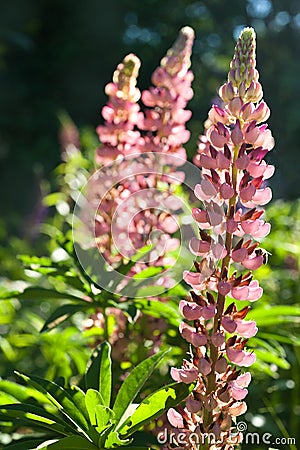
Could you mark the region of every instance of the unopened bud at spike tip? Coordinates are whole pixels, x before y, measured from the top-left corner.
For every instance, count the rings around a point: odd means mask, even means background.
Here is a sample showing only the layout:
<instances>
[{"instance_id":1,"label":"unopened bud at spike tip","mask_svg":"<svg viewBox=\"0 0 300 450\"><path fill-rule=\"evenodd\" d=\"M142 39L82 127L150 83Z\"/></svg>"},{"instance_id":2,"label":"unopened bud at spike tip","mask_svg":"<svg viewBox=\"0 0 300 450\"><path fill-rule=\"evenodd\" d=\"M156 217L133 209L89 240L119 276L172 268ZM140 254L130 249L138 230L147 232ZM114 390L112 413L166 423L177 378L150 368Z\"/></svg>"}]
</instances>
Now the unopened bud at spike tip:
<instances>
[{"instance_id":1,"label":"unopened bud at spike tip","mask_svg":"<svg viewBox=\"0 0 300 450\"><path fill-rule=\"evenodd\" d=\"M182 70L187 71L191 65L190 56L191 58L192 47L195 35L194 30L188 26L184 26L180 31L178 36L176 40L172 46L167 52L166 56L162 58L161 62L161 66L164 67L171 76L181 72Z\"/></svg>"}]
</instances>

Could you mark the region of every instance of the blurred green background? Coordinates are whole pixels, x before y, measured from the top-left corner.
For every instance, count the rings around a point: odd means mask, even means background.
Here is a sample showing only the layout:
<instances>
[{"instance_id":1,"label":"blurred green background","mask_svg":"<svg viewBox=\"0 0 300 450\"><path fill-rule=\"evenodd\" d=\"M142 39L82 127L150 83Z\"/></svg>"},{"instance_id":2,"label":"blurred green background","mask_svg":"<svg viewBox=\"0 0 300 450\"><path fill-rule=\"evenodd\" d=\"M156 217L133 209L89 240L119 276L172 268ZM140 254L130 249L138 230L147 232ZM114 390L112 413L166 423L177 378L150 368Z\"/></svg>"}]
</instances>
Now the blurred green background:
<instances>
[{"instance_id":1,"label":"blurred green background","mask_svg":"<svg viewBox=\"0 0 300 450\"><path fill-rule=\"evenodd\" d=\"M104 86L110 79L116 64L128 53L134 51L143 61L139 83L140 88L148 87L151 74L166 50L175 39L180 28L187 24L196 30L193 60L195 98L189 103L194 115L188 126L195 132L188 148L190 157L195 153L196 139L218 86L224 81L236 38L244 25L255 26L258 39L258 65L266 99L273 112L269 122L276 139L276 148L270 157L278 170L272 181L275 198L295 199L300 193L298 178L300 159L298 139L300 131L299 109L300 87L299 79L300 67L300 0L233 0L226 2L219 0L194 1L186 0L121 0L76 2L69 0L13 0L8 2L1 1L0 12L0 178L2 198L0 212L9 234L28 235L39 194L41 179L47 177L60 160L60 150L58 140L58 112L65 109L79 127L88 126L95 127L100 121L100 110L105 101Z\"/></svg>"}]
</instances>

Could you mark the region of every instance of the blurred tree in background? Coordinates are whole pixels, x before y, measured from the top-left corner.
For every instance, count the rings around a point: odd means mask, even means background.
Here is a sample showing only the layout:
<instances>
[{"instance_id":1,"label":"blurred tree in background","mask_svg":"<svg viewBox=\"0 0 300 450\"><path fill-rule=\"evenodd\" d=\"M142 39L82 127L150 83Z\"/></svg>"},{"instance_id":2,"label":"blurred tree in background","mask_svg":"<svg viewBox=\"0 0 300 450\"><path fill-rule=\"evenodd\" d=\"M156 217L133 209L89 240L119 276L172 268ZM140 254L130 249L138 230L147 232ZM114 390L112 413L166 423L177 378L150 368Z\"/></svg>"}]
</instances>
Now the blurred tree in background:
<instances>
[{"instance_id":1,"label":"blurred tree in background","mask_svg":"<svg viewBox=\"0 0 300 450\"><path fill-rule=\"evenodd\" d=\"M258 35L258 64L265 90L265 97L273 112L269 126L275 130L276 150L271 157L278 167L277 174L272 182L275 196L290 199L299 197L298 170L300 160L298 145L299 126L298 113L300 59L299 55L300 21L300 6L298 0L232 0L229 4L220 0L191 1L187 0L142 0L112 0L108 2L93 0L74 2L67 0L15 0L1 3L0 26L0 102L1 106L0 131L1 191L4 195L0 210L10 234L30 235L31 222L40 194L41 179L47 178L60 159L58 136L59 123L58 114L61 109L67 111L78 126L95 126L100 121L99 112L105 100L103 89L116 65L127 52L136 52L143 62L139 87L144 88L149 85L149 77L165 50L173 41L180 27L187 24L195 28L197 37L194 48L193 64L195 97L191 104L194 116L189 125L194 132L194 137L187 147L190 157L195 152L196 138L211 102L216 94L216 89L224 80L235 39L244 25L254 26Z\"/></svg>"}]
</instances>

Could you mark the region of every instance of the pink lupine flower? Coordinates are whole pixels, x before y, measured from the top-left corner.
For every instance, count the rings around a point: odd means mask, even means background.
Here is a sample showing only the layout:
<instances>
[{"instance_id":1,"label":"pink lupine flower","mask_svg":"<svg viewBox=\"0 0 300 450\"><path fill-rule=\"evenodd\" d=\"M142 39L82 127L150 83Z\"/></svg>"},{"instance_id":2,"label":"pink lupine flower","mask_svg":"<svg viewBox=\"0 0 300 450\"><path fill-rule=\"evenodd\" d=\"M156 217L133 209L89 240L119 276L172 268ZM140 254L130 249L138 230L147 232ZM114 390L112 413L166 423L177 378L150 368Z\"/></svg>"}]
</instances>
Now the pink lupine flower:
<instances>
[{"instance_id":1,"label":"pink lupine flower","mask_svg":"<svg viewBox=\"0 0 300 450\"><path fill-rule=\"evenodd\" d=\"M186 360L185 363L186 363L184 367L180 369L172 368L171 371L171 377L172 377L174 381L182 382L188 384L189 384L197 380L198 376L198 370L195 366L191 365L190 366Z\"/></svg>"},{"instance_id":2,"label":"pink lupine flower","mask_svg":"<svg viewBox=\"0 0 300 450\"><path fill-rule=\"evenodd\" d=\"M247 396L248 392L247 388L251 381L251 374L248 372L245 373L237 377L237 379L229 382L229 387L231 394L232 398L235 400L242 400Z\"/></svg>"},{"instance_id":3,"label":"pink lupine flower","mask_svg":"<svg viewBox=\"0 0 300 450\"><path fill-rule=\"evenodd\" d=\"M192 287L191 298L180 302L180 310L187 321L193 321L193 325L181 325L182 336L193 345L189 369L192 373L191 378L196 385L186 404L193 417L192 424L183 421L185 433L189 433L196 426L208 433L214 430L221 443L208 447L216 450L236 448L242 438L239 434L236 443L231 443L229 433L236 417L246 412L247 407L244 401L251 378L250 372L241 373L237 367L249 367L257 360L254 353L245 349L248 339L254 336L258 330L255 321L246 319L250 305L238 310L236 303L240 301L254 302L262 296L263 291L257 280L253 279L253 272L266 262L265 252L256 240L266 236L270 231L270 225L262 219L263 210L257 208L270 201L272 195L266 181L274 173L274 168L265 162L264 158L274 146L274 139L266 124L261 124L269 117L270 111L262 97L262 92L255 60L255 35L252 29L246 28L241 34L236 46L227 81L220 89L219 93L223 102L211 108L208 119L205 123L206 133L199 139L198 154L193 160L202 170L202 179L195 187L195 195L201 202L201 209L194 208L192 214L200 229L200 238L191 239L190 250L197 258L194 264L196 271L185 271L182 278ZM201 346L195 349L194 332L204 337L200 340ZM181 369L173 369L173 379L181 380ZM225 309L226 297L235 300ZM235 265L235 270L230 270L231 265ZM204 315L204 310L212 313Z\"/></svg>"},{"instance_id":4,"label":"pink lupine flower","mask_svg":"<svg viewBox=\"0 0 300 450\"><path fill-rule=\"evenodd\" d=\"M229 360L235 364L236 364L242 367L248 367L252 365L255 362L256 358L255 354L246 352L241 349L229 348L226 350L226 354Z\"/></svg>"},{"instance_id":5,"label":"pink lupine flower","mask_svg":"<svg viewBox=\"0 0 300 450\"><path fill-rule=\"evenodd\" d=\"M188 342L195 346L195 347L199 347L203 346L207 343L207 339L206 335L198 332L196 332L195 328L194 328L190 326L184 322L181 322L179 329L182 337Z\"/></svg>"}]
</instances>

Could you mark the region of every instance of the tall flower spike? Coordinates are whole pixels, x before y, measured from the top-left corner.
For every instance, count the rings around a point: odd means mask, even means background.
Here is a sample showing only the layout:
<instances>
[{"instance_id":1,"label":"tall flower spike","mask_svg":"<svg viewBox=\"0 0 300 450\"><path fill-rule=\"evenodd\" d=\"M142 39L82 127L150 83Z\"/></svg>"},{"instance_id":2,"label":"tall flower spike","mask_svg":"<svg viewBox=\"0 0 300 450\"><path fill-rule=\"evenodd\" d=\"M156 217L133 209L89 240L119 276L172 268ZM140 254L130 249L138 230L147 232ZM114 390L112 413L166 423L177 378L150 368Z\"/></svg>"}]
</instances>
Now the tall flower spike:
<instances>
[{"instance_id":1,"label":"tall flower spike","mask_svg":"<svg viewBox=\"0 0 300 450\"><path fill-rule=\"evenodd\" d=\"M204 203L202 209L195 208L192 213L200 228L200 239L193 238L189 248L201 260L195 262L196 272L185 271L184 280L193 287L190 300L181 302L180 309L185 319L180 328L181 336L191 344L193 351L191 361L185 361L181 369L172 369L171 375L175 381L195 382L195 388L187 400L180 427L187 437L185 449L195 449L188 437L196 428L202 433L214 433L216 442L205 443L203 449L228 450L236 447L242 436L230 441L230 437L235 431L236 417L246 411L245 399L250 381L250 372L242 373L238 367L250 367L255 361L254 353L246 349L248 340L258 332L255 322L245 320L251 306L238 309L239 300L256 301L261 297L263 291L251 273L266 262L265 252L257 241L269 233L271 227L262 218L263 210L257 208L271 200L271 191L266 181L274 173L274 167L267 164L264 160L265 155L273 148L274 140L266 124L258 125L269 117L269 109L263 101L259 102L262 96L262 90L255 65L255 32L247 27L241 34L237 43L227 82L219 89L223 102L223 107L212 105L206 125L206 135L201 137L195 163L201 167L203 180L195 188L195 196ZM171 419L176 416L172 412L168 415L171 425L176 426L181 421ZM236 270L229 270L232 264ZM229 306L225 307L227 297Z\"/></svg>"},{"instance_id":2,"label":"tall flower spike","mask_svg":"<svg viewBox=\"0 0 300 450\"><path fill-rule=\"evenodd\" d=\"M193 97L193 91L191 85L193 79L193 75L189 68L191 64L190 60L194 36L194 31L189 27L185 27L180 30L178 38L162 59L160 65L154 72L152 76L153 87L142 92L142 100L147 108L144 121L142 128L148 132L145 138L145 146L148 151L168 153L178 157L178 165L183 164L186 159L186 152L182 145L189 140L190 134L184 125L191 118L191 111L185 109L187 102Z\"/></svg>"}]
</instances>

